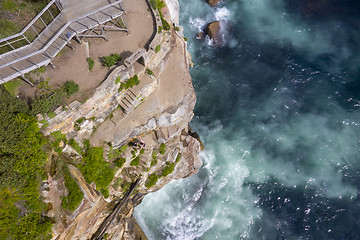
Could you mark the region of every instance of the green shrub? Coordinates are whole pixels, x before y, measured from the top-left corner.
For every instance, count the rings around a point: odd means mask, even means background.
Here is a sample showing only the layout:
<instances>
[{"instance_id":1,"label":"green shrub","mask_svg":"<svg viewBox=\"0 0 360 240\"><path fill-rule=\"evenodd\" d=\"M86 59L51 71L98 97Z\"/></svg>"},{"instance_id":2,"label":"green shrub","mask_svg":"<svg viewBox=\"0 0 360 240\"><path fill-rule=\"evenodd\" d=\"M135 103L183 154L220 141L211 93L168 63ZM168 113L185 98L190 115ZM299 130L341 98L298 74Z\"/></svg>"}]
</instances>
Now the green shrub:
<instances>
[{"instance_id":1,"label":"green shrub","mask_svg":"<svg viewBox=\"0 0 360 240\"><path fill-rule=\"evenodd\" d=\"M163 18L162 14L160 14L163 28L165 30L170 30L170 24Z\"/></svg>"},{"instance_id":2,"label":"green shrub","mask_svg":"<svg viewBox=\"0 0 360 240\"><path fill-rule=\"evenodd\" d=\"M126 81L126 83L121 83L120 88L119 86L119 91L122 91L124 88L125 90L130 88L134 86L139 84L140 82L137 75L135 74L134 76Z\"/></svg>"},{"instance_id":3,"label":"green shrub","mask_svg":"<svg viewBox=\"0 0 360 240\"><path fill-rule=\"evenodd\" d=\"M86 151L84 156L82 160L82 164L79 165L79 168L88 183L94 182L96 185L98 190L104 189L109 185L112 180L114 176L114 169L110 168L110 164L104 161L103 154L103 148L99 147L89 147Z\"/></svg>"},{"instance_id":4,"label":"green shrub","mask_svg":"<svg viewBox=\"0 0 360 240\"><path fill-rule=\"evenodd\" d=\"M62 142L65 144L67 143L66 135L61 133L61 131L55 131L51 133L51 135L54 139L55 140L51 142L51 144L55 151L60 154L62 152L62 148L59 147L61 141Z\"/></svg>"},{"instance_id":5,"label":"green shrub","mask_svg":"<svg viewBox=\"0 0 360 240\"><path fill-rule=\"evenodd\" d=\"M126 151L126 145L124 145L124 146L120 148L114 149L111 147L109 153L108 151L108 155L107 155L109 159L112 159L118 157L122 154L125 149Z\"/></svg>"},{"instance_id":6,"label":"green shrub","mask_svg":"<svg viewBox=\"0 0 360 240\"><path fill-rule=\"evenodd\" d=\"M103 57L103 65L106 67L110 67L116 65L120 60L121 62L121 56L118 54L111 54L108 56Z\"/></svg>"},{"instance_id":7,"label":"green shrub","mask_svg":"<svg viewBox=\"0 0 360 240\"><path fill-rule=\"evenodd\" d=\"M41 181L41 177L44 173L43 167L47 159L43 147L47 142L39 131L38 122L36 118L29 115L29 108L25 101L10 94L0 85L0 114L1 118L0 127L0 201L0 239L32 239L36 240L45 239L51 239L51 230L52 224L43 214L46 210L46 205L41 199L39 191Z\"/></svg>"},{"instance_id":8,"label":"green shrub","mask_svg":"<svg viewBox=\"0 0 360 240\"><path fill-rule=\"evenodd\" d=\"M67 166L65 167L64 168L64 173L65 187L66 187L68 191L68 195L64 197L63 197L61 205L63 209L69 210L70 211L74 211L80 204L83 198L83 193L77 183L72 177L69 171Z\"/></svg>"},{"instance_id":9,"label":"green shrub","mask_svg":"<svg viewBox=\"0 0 360 240\"><path fill-rule=\"evenodd\" d=\"M82 149L79 144L80 143L76 142L73 138L69 140L69 144L74 150L80 154L82 153Z\"/></svg>"},{"instance_id":10,"label":"green shrub","mask_svg":"<svg viewBox=\"0 0 360 240\"><path fill-rule=\"evenodd\" d=\"M79 87L78 84L77 84L73 81L68 81L64 84L63 88L62 88L65 93L69 96L79 91Z\"/></svg>"},{"instance_id":11,"label":"green shrub","mask_svg":"<svg viewBox=\"0 0 360 240\"><path fill-rule=\"evenodd\" d=\"M152 153L152 157L151 166L153 166L157 164L157 153L155 149Z\"/></svg>"},{"instance_id":12,"label":"green shrub","mask_svg":"<svg viewBox=\"0 0 360 240\"><path fill-rule=\"evenodd\" d=\"M153 71L147 68L145 72L146 72L146 74L150 75L154 75Z\"/></svg>"},{"instance_id":13,"label":"green shrub","mask_svg":"<svg viewBox=\"0 0 360 240\"><path fill-rule=\"evenodd\" d=\"M166 146L165 143L161 143L159 150L160 154L164 154L166 150Z\"/></svg>"},{"instance_id":14,"label":"green shrub","mask_svg":"<svg viewBox=\"0 0 360 240\"><path fill-rule=\"evenodd\" d=\"M81 117L83 118L79 118L78 121L77 119L74 125L74 129L75 131L79 131L80 129L80 125L87 119L85 117Z\"/></svg>"},{"instance_id":15,"label":"green shrub","mask_svg":"<svg viewBox=\"0 0 360 240\"><path fill-rule=\"evenodd\" d=\"M44 119L39 122L44 126L41 127L45 128L50 124L45 120Z\"/></svg>"},{"instance_id":16,"label":"green shrub","mask_svg":"<svg viewBox=\"0 0 360 240\"><path fill-rule=\"evenodd\" d=\"M62 102L65 95L66 94L62 91L60 90L56 90L52 92L33 99L30 105L31 109L31 115L43 114L48 113L53 110L60 106Z\"/></svg>"},{"instance_id":17,"label":"green shrub","mask_svg":"<svg viewBox=\"0 0 360 240\"><path fill-rule=\"evenodd\" d=\"M95 63L93 59L90 57L88 58L86 58L87 64L88 62L88 67L89 71L92 71Z\"/></svg>"},{"instance_id":18,"label":"green shrub","mask_svg":"<svg viewBox=\"0 0 360 240\"><path fill-rule=\"evenodd\" d=\"M140 162L140 157L138 156L132 160L130 164L132 166L138 166Z\"/></svg>"},{"instance_id":19,"label":"green shrub","mask_svg":"<svg viewBox=\"0 0 360 240\"><path fill-rule=\"evenodd\" d=\"M177 26L175 26L174 29L175 31L179 31L181 29Z\"/></svg>"},{"instance_id":20,"label":"green shrub","mask_svg":"<svg viewBox=\"0 0 360 240\"><path fill-rule=\"evenodd\" d=\"M180 160L182 155L183 154L179 153L176 158L175 162L178 163Z\"/></svg>"},{"instance_id":21,"label":"green shrub","mask_svg":"<svg viewBox=\"0 0 360 240\"><path fill-rule=\"evenodd\" d=\"M183 40L188 41L188 38L186 37L183 38L185 39Z\"/></svg>"},{"instance_id":22,"label":"green shrub","mask_svg":"<svg viewBox=\"0 0 360 240\"><path fill-rule=\"evenodd\" d=\"M159 0L150 0L150 4L153 9L158 9L160 12L162 8L166 6L164 2L165 1Z\"/></svg>"},{"instance_id":23,"label":"green shrub","mask_svg":"<svg viewBox=\"0 0 360 240\"><path fill-rule=\"evenodd\" d=\"M124 163L125 165L126 159L127 158L118 158L116 159L115 159L114 163L116 164L114 165L120 168L123 167Z\"/></svg>"},{"instance_id":24,"label":"green shrub","mask_svg":"<svg viewBox=\"0 0 360 240\"><path fill-rule=\"evenodd\" d=\"M149 188L153 186L157 183L158 179L158 175L157 177L156 173L152 173L154 174L149 175L147 183L144 185L148 188Z\"/></svg>"},{"instance_id":25,"label":"green shrub","mask_svg":"<svg viewBox=\"0 0 360 240\"><path fill-rule=\"evenodd\" d=\"M168 165L162 170L162 172L161 176L164 177L165 177L173 172L175 167L176 163L171 163L167 162L166 164Z\"/></svg>"},{"instance_id":26,"label":"green shrub","mask_svg":"<svg viewBox=\"0 0 360 240\"><path fill-rule=\"evenodd\" d=\"M161 50L161 46L159 45L157 45L155 49L155 53L157 53Z\"/></svg>"},{"instance_id":27,"label":"green shrub","mask_svg":"<svg viewBox=\"0 0 360 240\"><path fill-rule=\"evenodd\" d=\"M49 118L51 119L55 117L56 117L56 113L54 112L49 112L48 115Z\"/></svg>"},{"instance_id":28,"label":"green shrub","mask_svg":"<svg viewBox=\"0 0 360 240\"><path fill-rule=\"evenodd\" d=\"M117 77L115 80L115 84L119 84L121 81L121 77Z\"/></svg>"},{"instance_id":29,"label":"green shrub","mask_svg":"<svg viewBox=\"0 0 360 240\"><path fill-rule=\"evenodd\" d=\"M107 188L103 188L101 189L100 190L101 194L105 197L103 198L108 198L109 196L109 190Z\"/></svg>"}]
</instances>

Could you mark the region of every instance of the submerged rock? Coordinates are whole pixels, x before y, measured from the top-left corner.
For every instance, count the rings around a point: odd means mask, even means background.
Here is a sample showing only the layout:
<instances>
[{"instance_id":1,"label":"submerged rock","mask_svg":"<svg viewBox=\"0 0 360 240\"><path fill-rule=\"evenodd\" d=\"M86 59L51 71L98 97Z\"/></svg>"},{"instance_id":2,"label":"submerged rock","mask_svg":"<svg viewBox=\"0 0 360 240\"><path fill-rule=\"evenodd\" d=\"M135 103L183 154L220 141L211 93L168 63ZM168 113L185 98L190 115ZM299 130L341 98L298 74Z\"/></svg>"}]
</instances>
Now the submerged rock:
<instances>
[{"instance_id":1,"label":"submerged rock","mask_svg":"<svg viewBox=\"0 0 360 240\"><path fill-rule=\"evenodd\" d=\"M211 6L215 6L222 0L207 0L208 4Z\"/></svg>"}]
</instances>

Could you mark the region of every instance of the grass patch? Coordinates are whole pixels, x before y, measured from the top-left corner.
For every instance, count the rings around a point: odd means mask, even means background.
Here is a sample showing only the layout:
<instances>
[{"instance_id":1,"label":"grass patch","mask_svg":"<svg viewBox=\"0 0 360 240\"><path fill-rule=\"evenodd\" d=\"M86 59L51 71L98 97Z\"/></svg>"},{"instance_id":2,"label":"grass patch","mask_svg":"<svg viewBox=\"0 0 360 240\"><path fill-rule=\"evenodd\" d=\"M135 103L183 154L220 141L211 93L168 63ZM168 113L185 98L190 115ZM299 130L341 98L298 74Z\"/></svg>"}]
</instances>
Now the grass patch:
<instances>
[{"instance_id":1,"label":"grass patch","mask_svg":"<svg viewBox=\"0 0 360 240\"><path fill-rule=\"evenodd\" d=\"M155 53L157 53L161 50L161 46L159 45L157 45L155 49Z\"/></svg>"},{"instance_id":2,"label":"grass patch","mask_svg":"<svg viewBox=\"0 0 360 240\"><path fill-rule=\"evenodd\" d=\"M39 73L45 73L46 69L46 68L47 67L43 66L37 69L38 74Z\"/></svg>"},{"instance_id":3,"label":"grass patch","mask_svg":"<svg viewBox=\"0 0 360 240\"><path fill-rule=\"evenodd\" d=\"M17 93L18 88L21 84L22 82L21 80L17 78L17 79L7 82L3 84L4 87L7 92L13 95L16 95Z\"/></svg>"},{"instance_id":4,"label":"grass patch","mask_svg":"<svg viewBox=\"0 0 360 240\"><path fill-rule=\"evenodd\" d=\"M64 166L64 170L63 168L64 173L65 187L66 187L68 191L68 195L63 197L61 205L63 209L70 211L73 211L78 208L84 196L83 192L81 190L76 181L71 175L67 166Z\"/></svg>"},{"instance_id":5,"label":"grass patch","mask_svg":"<svg viewBox=\"0 0 360 240\"><path fill-rule=\"evenodd\" d=\"M86 58L86 60L88 64L88 68L90 72L92 71L95 63L93 59L90 57L88 58Z\"/></svg>"},{"instance_id":6,"label":"grass patch","mask_svg":"<svg viewBox=\"0 0 360 240\"><path fill-rule=\"evenodd\" d=\"M102 58L103 64L103 66L108 67L114 66L115 65L119 62L121 61L121 56L118 54L110 54L109 56L105 56Z\"/></svg>"}]
</instances>

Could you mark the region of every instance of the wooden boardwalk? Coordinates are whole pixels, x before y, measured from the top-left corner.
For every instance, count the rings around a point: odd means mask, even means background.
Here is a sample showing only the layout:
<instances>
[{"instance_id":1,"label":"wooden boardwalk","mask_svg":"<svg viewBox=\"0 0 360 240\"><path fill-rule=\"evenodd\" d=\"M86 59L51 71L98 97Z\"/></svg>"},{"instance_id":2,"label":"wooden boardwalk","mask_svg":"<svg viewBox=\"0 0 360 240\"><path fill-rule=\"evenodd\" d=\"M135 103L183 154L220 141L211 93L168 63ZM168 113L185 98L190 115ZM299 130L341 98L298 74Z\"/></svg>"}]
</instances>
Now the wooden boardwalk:
<instances>
[{"instance_id":1,"label":"wooden boardwalk","mask_svg":"<svg viewBox=\"0 0 360 240\"><path fill-rule=\"evenodd\" d=\"M70 41L74 36L79 42L81 37L105 37L103 30L122 30L127 31L124 19L121 16L125 13L120 4L122 0L67 0L53 1L49 4L55 3L59 4L60 12L32 42L22 47L5 53L0 56L0 84L4 83L20 76L24 77L24 74L42 66L50 64L54 58L67 44L71 45ZM11 37L0 40L0 42L10 42ZM122 26L117 22L121 20ZM28 25L26 28L33 27ZM98 30L94 31L97 27Z\"/></svg>"}]
</instances>

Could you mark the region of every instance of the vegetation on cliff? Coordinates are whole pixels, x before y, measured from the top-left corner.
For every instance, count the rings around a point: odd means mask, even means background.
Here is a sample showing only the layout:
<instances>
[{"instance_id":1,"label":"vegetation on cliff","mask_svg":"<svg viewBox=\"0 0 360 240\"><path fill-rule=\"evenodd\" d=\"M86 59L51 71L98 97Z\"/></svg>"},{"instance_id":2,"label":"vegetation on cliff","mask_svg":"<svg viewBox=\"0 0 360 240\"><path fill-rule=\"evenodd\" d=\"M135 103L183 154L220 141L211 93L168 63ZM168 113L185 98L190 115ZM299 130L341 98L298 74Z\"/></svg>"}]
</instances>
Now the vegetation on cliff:
<instances>
[{"instance_id":1,"label":"vegetation on cliff","mask_svg":"<svg viewBox=\"0 0 360 240\"><path fill-rule=\"evenodd\" d=\"M74 211L80 204L82 201L84 195L76 181L71 175L67 166L64 166L63 169L64 174L65 186L67 190L67 195L63 197L61 206L65 209L70 211Z\"/></svg>"},{"instance_id":2,"label":"vegetation on cliff","mask_svg":"<svg viewBox=\"0 0 360 240\"><path fill-rule=\"evenodd\" d=\"M46 155L43 149L46 141L40 133L36 119L29 115L30 111L28 105L23 101L11 95L0 86L0 116L2 120L0 123L0 220L0 239L48 239L50 236L51 224L49 220L44 217L45 205L40 199L39 189L41 180L43 176L43 166L46 160Z\"/></svg>"},{"instance_id":3,"label":"vegetation on cliff","mask_svg":"<svg viewBox=\"0 0 360 240\"><path fill-rule=\"evenodd\" d=\"M114 169L111 168L110 164L104 161L103 152L103 147L89 147L86 151L83 157L82 162L83 163L78 166L84 176L87 182L90 183L94 182L98 190L104 192L107 187L111 182L114 176Z\"/></svg>"}]
</instances>

